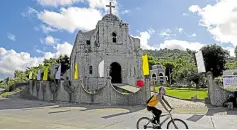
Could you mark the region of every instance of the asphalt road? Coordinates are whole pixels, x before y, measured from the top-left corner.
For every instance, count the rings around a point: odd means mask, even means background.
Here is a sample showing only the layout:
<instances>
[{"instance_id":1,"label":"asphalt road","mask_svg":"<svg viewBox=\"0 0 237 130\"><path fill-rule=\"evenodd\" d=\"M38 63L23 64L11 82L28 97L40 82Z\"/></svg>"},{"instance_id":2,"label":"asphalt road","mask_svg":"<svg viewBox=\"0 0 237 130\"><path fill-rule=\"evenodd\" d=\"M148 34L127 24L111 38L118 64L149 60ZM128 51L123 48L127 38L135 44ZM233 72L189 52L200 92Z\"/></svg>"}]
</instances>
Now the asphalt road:
<instances>
[{"instance_id":1,"label":"asphalt road","mask_svg":"<svg viewBox=\"0 0 237 130\"><path fill-rule=\"evenodd\" d=\"M146 116L150 117L151 115L144 107L140 106L120 107L122 106L114 107L110 107L91 105L82 105L59 103L48 103L40 101L27 100L12 98L9 99L5 98L0 98L0 128L10 129L13 128L19 128L24 129L29 128L33 129L56 128L75 128L80 129L84 128L111 129L135 129L137 120L142 116ZM205 112L203 113L195 113L186 112L190 114L175 112L172 117L183 119L188 125L191 129L216 128L220 129L237 128L237 120L236 111L226 111L222 109L216 109L212 108L213 111L209 111L209 114ZM162 127L165 128L166 126Z\"/></svg>"}]
</instances>

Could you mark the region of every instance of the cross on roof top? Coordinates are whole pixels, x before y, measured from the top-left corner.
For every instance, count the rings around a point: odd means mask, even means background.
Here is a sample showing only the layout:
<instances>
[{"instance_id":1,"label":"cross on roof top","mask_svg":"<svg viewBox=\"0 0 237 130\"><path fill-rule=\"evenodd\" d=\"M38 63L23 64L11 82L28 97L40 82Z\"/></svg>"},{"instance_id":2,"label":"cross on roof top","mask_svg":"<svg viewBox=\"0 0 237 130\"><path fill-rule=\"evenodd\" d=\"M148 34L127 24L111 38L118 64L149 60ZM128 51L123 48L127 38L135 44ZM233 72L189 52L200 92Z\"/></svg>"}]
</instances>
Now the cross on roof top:
<instances>
[{"instance_id":1,"label":"cross on roof top","mask_svg":"<svg viewBox=\"0 0 237 130\"><path fill-rule=\"evenodd\" d=\"M112 6L111 1L109 5L107 5L105 6L110 8L110 14L112 14L112 8L115 8L115 6Z\"/></svg>"}]
</instances>

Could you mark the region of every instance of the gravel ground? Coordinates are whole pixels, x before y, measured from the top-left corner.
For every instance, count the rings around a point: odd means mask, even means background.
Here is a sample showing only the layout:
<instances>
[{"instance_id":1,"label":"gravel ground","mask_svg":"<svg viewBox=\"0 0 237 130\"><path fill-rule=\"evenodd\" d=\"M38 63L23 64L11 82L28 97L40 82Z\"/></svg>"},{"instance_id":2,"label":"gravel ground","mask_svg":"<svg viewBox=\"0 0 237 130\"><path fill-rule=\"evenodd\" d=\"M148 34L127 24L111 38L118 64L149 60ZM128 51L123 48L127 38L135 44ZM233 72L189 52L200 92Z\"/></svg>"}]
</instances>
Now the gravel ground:
<instances>
[{"instance_id":1,"label":"gravel ground","mask_svg":"<svg viewBox=\"0 0 237 130\"><path fill-rule=\"evenodd\" d=\"M192 101L184 100L179 99L166 96L165 97L165 98L169 103L172 107L177 108L207 108L206 104L203 102L205 101L201 102L196 102ZM151 94L153 95L154 93L152 92ZM159 104L158 107L160 107Z\"/></svg>"},{"instance_id":2,"label":"gravel ground","mask_svg":"<svg viewBox=\"0 0 237 130\"><path fill-rule=\"evenodd\" d=\"M172 106L175 108L205 108L207 107L205 103L203 102L198 102L183 100L178 99L169 97L166 96L165 98L170 104Z\"/></svg>"}]
</instances>

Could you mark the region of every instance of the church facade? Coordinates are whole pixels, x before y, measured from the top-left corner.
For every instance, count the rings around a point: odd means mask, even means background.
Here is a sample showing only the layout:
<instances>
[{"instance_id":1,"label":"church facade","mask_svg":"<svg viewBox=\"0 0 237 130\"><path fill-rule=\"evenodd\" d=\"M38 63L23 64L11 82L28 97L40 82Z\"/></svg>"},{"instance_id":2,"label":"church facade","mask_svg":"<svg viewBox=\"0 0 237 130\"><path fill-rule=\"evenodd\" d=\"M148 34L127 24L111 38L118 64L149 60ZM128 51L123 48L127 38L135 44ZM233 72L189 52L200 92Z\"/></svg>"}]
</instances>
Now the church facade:
<instances>
[{"instance_id":1,"label":"church facade","mask_svg":"<svg viewBox=\"0 0 237 130\"><path fill-rule=\"evenodd\" d=\"M73 49L70 57L71 59L70 80L83 80L84 85L89 89L98 89L104 86L106 78L110 76L112 78L111 81L114 84L128 84L134 86L136 85L136 81L143 79L142 70L142 60L141 58L143 54L140 45L140 39L133 37L129 35L129 28L128 24L123 22L116 16L111 13L106 15L97 23L96 28L90 31L86 32L79 31L76 37ZM78 64L78 69L79 79L74 79L75 64Z\"/></svg>"},{"instance_id":2,"label":"church facade","mask_svg":"<svg viewBox=\"0 0 237 130\"><path fill-rule=\"evenodd\" d=\"M160 64L156 64L158 65L153 65L151 70L150 71L150 78L153 85L157 85L164 84L167 82L167 76L165 76L165 67Z\"/></svg>"}]
</instances>

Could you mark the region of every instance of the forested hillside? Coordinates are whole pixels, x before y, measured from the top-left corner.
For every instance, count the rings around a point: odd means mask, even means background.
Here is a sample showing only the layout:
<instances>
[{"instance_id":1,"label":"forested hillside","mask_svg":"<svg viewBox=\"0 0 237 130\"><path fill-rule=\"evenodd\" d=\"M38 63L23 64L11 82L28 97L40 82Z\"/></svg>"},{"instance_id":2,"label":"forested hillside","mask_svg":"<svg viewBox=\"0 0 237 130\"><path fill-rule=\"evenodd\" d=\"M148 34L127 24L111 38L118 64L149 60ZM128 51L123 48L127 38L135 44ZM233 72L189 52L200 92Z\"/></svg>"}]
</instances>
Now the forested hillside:
<instances>
[{"instance_id":1,"label":"forested hillside","mask_svg":"<svg viewBox=\"0 0 237 130\"><path fill-rule=\"evenodd\" d=\"M166 67L166 73L165 75L169 77L169 81L171 79L175 81L173 82L177 82L185 80L190 80L195 82L195 80L197 84L201 79L200 75L197 74L197 69L195 55L195 51L192 51L188 49L184 51L176 49L174 50L164 49L160 49L162 50L146 50L145 53L147 53L149 55L149 59L150 67L155 64L157 64L159 63ZM226 69L237 69L237 63L236 58L231 57L226 59L225 68Z\"/></svg>"}]
</instances>

